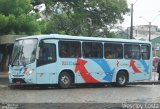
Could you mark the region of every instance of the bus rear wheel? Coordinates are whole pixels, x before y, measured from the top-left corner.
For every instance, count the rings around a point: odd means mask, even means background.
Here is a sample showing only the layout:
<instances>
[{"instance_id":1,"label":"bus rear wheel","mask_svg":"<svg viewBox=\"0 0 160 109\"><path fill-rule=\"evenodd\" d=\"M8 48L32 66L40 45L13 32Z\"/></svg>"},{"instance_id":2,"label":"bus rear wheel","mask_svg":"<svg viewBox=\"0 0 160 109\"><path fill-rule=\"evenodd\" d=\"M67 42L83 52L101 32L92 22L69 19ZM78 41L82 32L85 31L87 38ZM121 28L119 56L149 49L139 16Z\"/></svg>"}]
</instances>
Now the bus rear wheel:
<instances>
[{"instance_id":1,"label":"bus rear wheel","mask_svg":"<svg viewBox=\"0 0 160 109\"><path fill-rule=\"evenodd\" d=\"M126 85L128 80L128 77L126 73L127 72L121 71L117 74L116 81L116 86L121 87L127 86Z\"/></svg>"},{"instance_id":2,"label":"bus rear wheel","mask_svg":"<svg viewBox=\"0 0 160 109\"><path fill-rule=\"evenodd\" d=\"M58 84L60 88L69 88L71 85L72 84L72 80L70 74L69 74L66 72L62 72L59 77L59 83Z\"/></svg>"}]
</instances>

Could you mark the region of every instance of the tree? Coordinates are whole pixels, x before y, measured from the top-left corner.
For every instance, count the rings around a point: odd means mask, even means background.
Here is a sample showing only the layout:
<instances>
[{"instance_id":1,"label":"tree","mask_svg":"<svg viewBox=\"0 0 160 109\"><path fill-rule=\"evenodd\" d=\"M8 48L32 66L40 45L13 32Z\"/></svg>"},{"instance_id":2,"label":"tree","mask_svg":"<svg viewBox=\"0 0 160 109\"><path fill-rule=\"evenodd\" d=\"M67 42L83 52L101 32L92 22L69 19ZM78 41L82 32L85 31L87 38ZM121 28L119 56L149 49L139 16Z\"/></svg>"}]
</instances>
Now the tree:
<instances>
[{"instance_id":1,"label":"tree","mask_svg":"<svg viewBox=\"0 0 160 109\"><path fill-rule=\"evenodd\" d=\"M13 34L30 34L28 35L35 34L40 34L41 32L41 22L38 22L37 20L39 17L40 16L36 13L32 13L33 6L31 5L31 1L29 0L0 0L0 35Z\"/></svg>"},{"instance_id":2,"label":"tree","mask_svg":"<svg viewBox=\"0 0 160 109\"><path fill-rule=\"evenodd\" d=\"M110 32L110 30L114 25L115 24L124 20L123 15L127 13L129 11L126 0L38 0L46 4L46 13L47 17L49 15L50 20L48 22L47 30L44 32L49 33L58 33L65 34L78 35L95 36L99 36L108 37L114 34Z\"/></svg>"}]
</instances>

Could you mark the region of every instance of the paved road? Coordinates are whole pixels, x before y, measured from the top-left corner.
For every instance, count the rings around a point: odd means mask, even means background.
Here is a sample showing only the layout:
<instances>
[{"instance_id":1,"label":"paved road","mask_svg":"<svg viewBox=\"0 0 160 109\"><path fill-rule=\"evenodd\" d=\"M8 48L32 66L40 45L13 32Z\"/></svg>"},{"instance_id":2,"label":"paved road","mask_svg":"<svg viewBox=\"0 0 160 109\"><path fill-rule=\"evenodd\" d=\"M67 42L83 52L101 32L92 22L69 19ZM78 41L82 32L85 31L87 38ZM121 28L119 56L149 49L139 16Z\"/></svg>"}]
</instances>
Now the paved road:
<instances>
[{"instance_id":1,"label":"paved road","mask_svg":"<svg viewBox=\"0 0 160 109\"><path fill-rule=\"evenodd\" d=\"M3 106L2 107L6 106L8 103L12 106L13 104L18 106L19 109L27 109L36 108L40 106L41 107L40 109L48 108L51 109L54 105L55 109L59 109L59 108L63 109L63 107L70 109L74 109L75 107L80 109L84 109L80 107L82 106L89 109L97 109L96 107L100 108L113 107L121 107L123 103L152 103L160 103L160 92L159 94L160 89L160 85L139 85L133 86L135 85L120 88L108 86L103 87L83 86L74 87L70 89L60 89L51 87L47 89L43 89L43 90L36 87L11 89L7 86L8 84L8 78L6 77L1 77L0 80L0 103L5 103L1 105ZM75 104L75 105L72 103L90 103L85 105L86 104ZM106 103L104 104L96 104L94 103ZM105 104L107 103L114 103L112 104ZM50 104L52 103L57 103L55 104ZM70 103L68 104L63 104L65 103ZM37 104L32 104L35 103ZM114 104L117 103L119 104Z\"/></svg>"},{"instance_id":2,"label":"paved road","mask_svg":"<svg viewBox=\"0 0 160 109\"><path fill-rule=\"evenodd\" d=\"M7 87L8 85L8 76L6 75L0 75L0 88Z\"/></svg>"},{"instance_id":3,"label":"paved road","mask_svg":"<svg viewBox=\"0 0 160 109\"><path fill-rule=\"evenodd\" d=\"M160 86L158 85L138 85L136 86L129 86L120 88L107 86L99 88L86 86L88 87L77 87L69 89L63 89L51 88L43 90L41 90L38 88L27 88L15 89L11 89L7 87L1 87L0 90L0 102L2 103L11 104L18 105L19 109L33 109L38 108L42 109L46 108L51 109L55 107L54 109L67 109L74 109L75 107L79 109L84 109L86 108L91 109L95 109L99 108L104 109L110 107L115 108L119 107L121 108L123 104L128 103L160 103L160 92L159 94ZM81 104L76 104L79 103ZM88 103L90 104L85 104Z\"/></svg>"},{"instance_id":4,"label":"paved road","mask_svg":"<svg viewBox=\"0 0 160 109\"><path fill-rule=\"evenodd\" d=\"M0 102L7 102L16 103L14 102L23 103L115 103L134 102L144 102L142 103L149 102L159 102L160 104L160 95L159 90L160 92L160 86L158 85L139 85L135 86L129 86L121 88L113 87L103 87L99 88L93 87L79 87L68 89L63 89L51 88L43 90L39 90L39 88L27 88L15 89L11 89L6 86L7 87L1 87L0 90Z\"/></svg>"}]
</instances>

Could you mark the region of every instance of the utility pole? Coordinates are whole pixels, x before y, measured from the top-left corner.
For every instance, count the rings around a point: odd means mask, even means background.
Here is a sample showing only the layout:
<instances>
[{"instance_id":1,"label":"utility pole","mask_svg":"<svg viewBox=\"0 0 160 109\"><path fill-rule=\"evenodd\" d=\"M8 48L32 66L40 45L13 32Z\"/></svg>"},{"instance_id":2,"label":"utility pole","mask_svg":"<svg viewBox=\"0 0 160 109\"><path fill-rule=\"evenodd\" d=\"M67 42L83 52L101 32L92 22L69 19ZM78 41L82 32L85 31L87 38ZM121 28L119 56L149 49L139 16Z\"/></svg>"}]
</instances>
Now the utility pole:
<instances>
[{"instance_id":1,"label":"utility pole","mask_svg":"<svg viewBox=\"0 0 160 109\"><path fill-rule=\"evenodd\" d=\"M139 0L135 0L137 1L130 3L131 7L131 20L130 33L130 39L133 39L133 8L134 4Z\"/></svg>"},{"instance_id":2,"label":"utility pole","mask_svg":"<svg viewBox=\"0 0 160 109\"><path fill-rule=\"evenodd\" d=\"M130 39L134 38L133 37L133 3L131 3L131 20L130 33Z\"/></svg>"},{"instance_id":3,"label":"utility pole","mask_svg":"<svg viewBox=\"0 0 160 109\"><path fill-rule=\"evenodd\" d=\"M148 24L148 31L149 39L147 40L151 41L151 27L153 22L160 14L159 14L157 15L156 15L152 21L149 21L145 18L141 16L138 18L141 18L145 20Z\"/></svg>"},{"instance_id":4,"label":"utility pole","mask_svg":"<svg viewBox=\"0 0 160 109\"><path fill-rule=\"evenodd\" d=\"M151 22L149 22L149 41L151 41Z\"/></svg>"}]
</instances>

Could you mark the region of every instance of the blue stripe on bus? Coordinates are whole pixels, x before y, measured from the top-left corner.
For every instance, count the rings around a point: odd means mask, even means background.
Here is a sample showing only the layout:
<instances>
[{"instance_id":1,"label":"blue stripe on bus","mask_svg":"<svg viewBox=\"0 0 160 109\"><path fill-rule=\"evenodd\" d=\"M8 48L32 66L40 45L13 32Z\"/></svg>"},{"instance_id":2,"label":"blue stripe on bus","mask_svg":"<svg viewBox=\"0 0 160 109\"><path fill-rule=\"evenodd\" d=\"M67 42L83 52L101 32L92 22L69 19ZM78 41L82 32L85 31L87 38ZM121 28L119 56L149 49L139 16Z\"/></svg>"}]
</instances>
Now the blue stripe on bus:
<instances>
[{"instance_id":1,"label":"blue stripe on bus","mask_svg":"<svg viewBox=\"0 0 160 109\"><path fill-rule=\"evenodd\" d=\"M147 65L147 64L144 60L140 60L140 61L144 68L144 72L149 72L149 65Z\"/></svg>"},{"instance_id":2,"label":"blue stripe on bus","mask_svg":"<svg viewBox=\"0 0 160 109\"><path fill-rule=\"evenodd\" d=\"M101 59L91 59L95 62L101 67L105 74L106 76L102 79L109 82L112 82L112 80L114 72L115 69L111 69L106 61L107 60Z\"/></svg>"}]
</instances>

